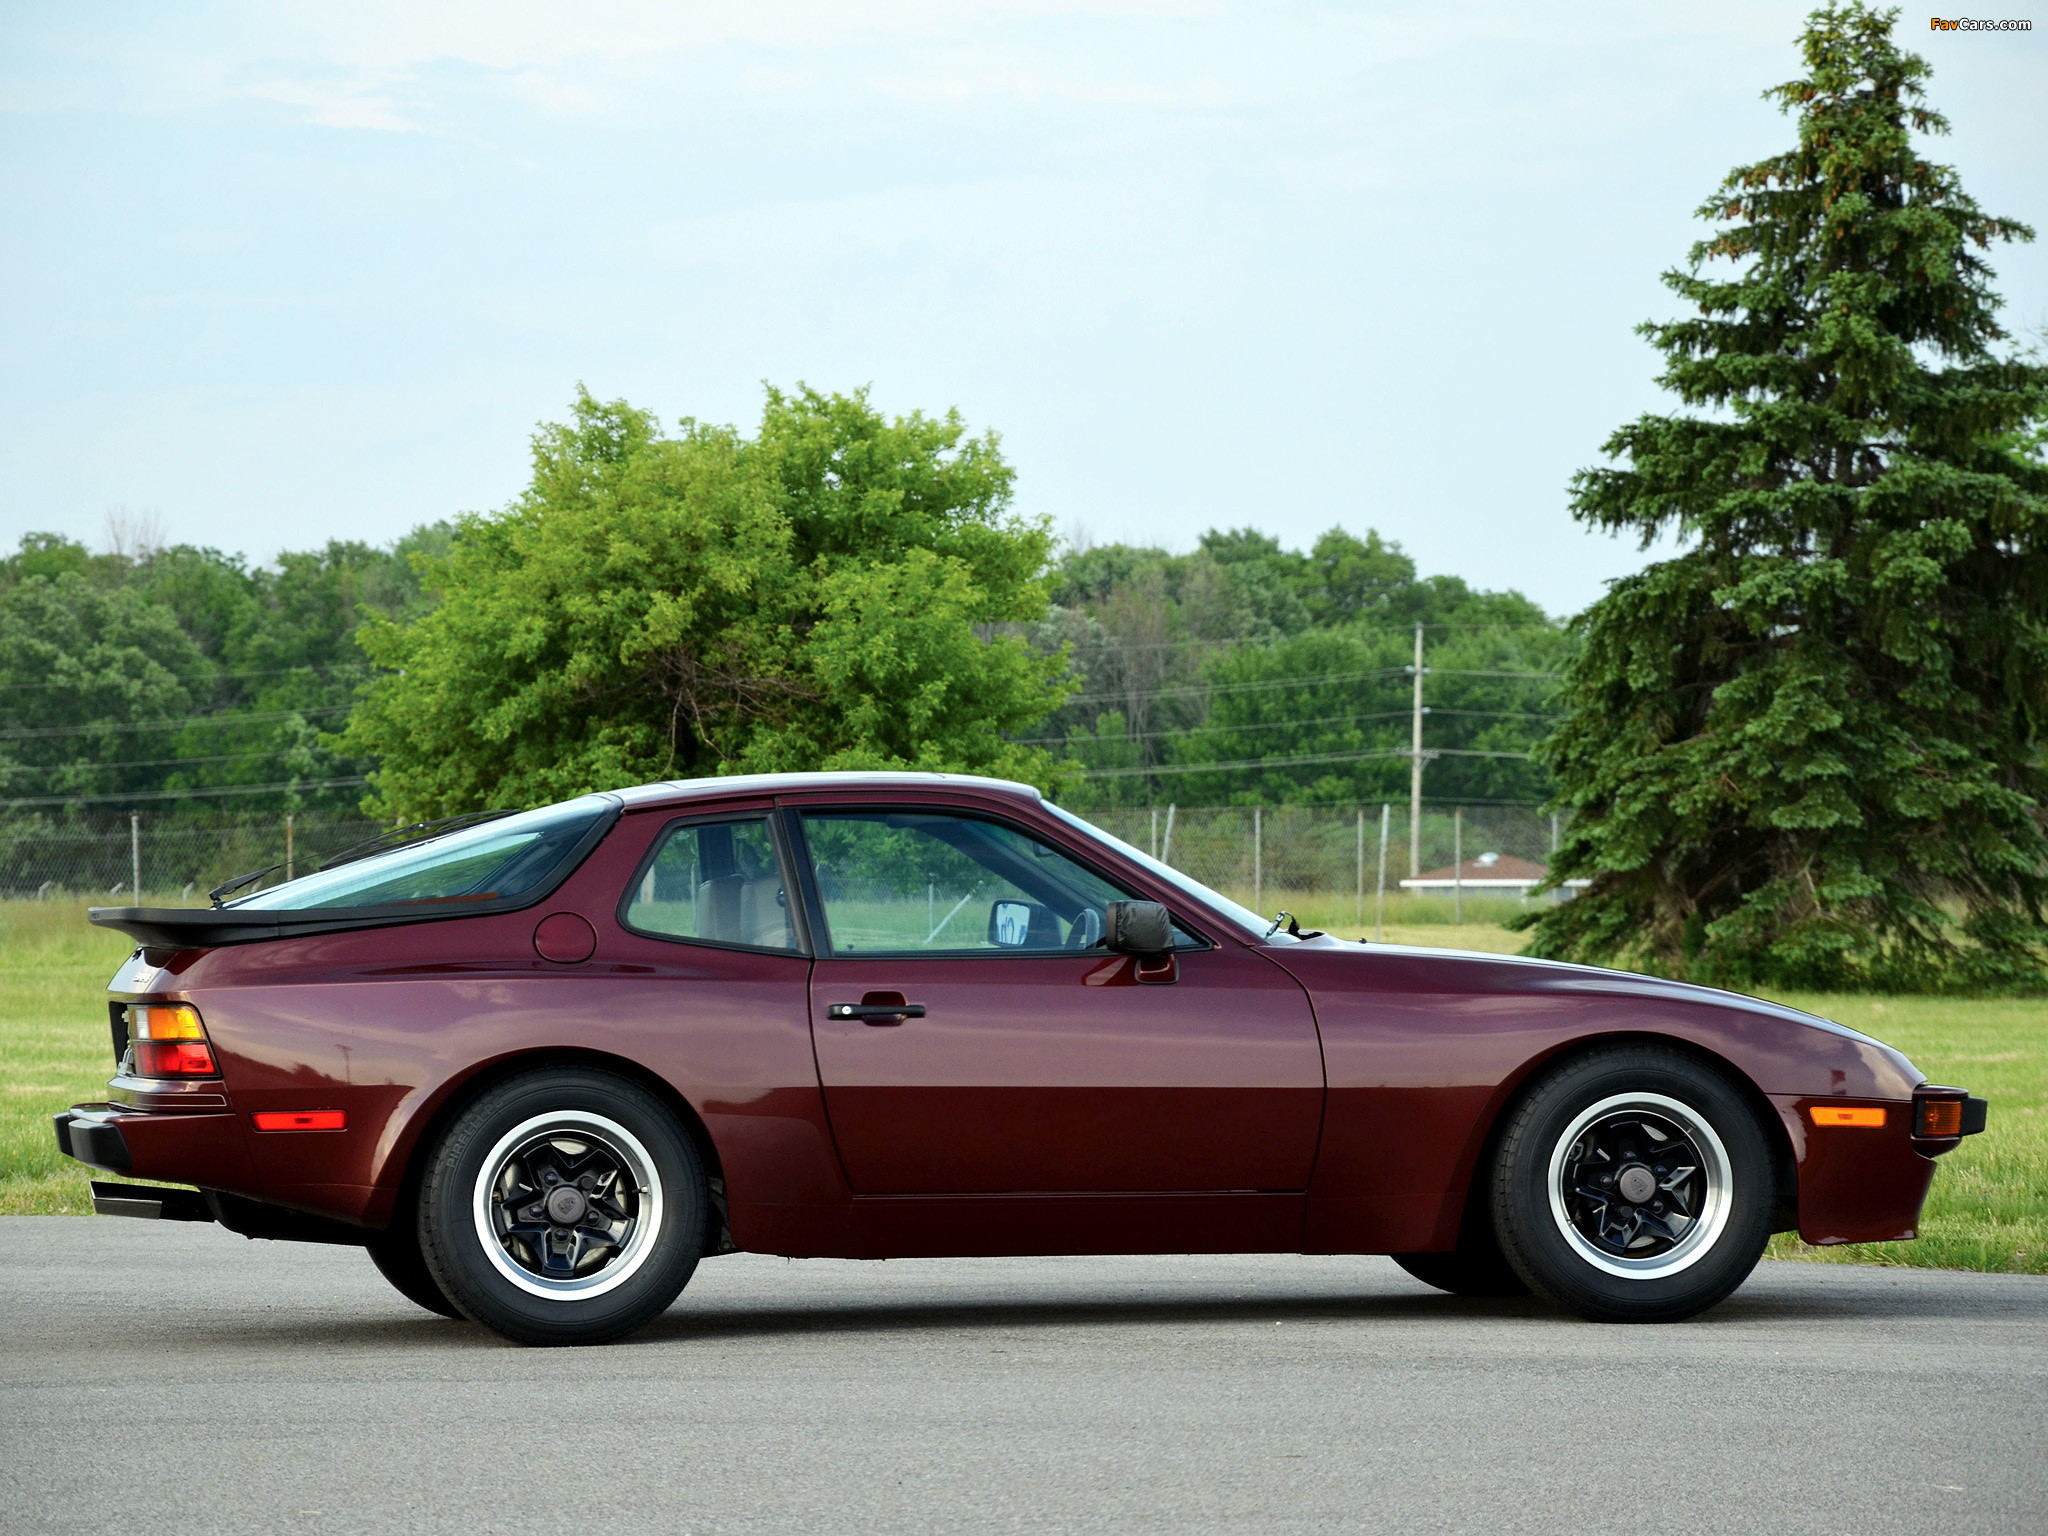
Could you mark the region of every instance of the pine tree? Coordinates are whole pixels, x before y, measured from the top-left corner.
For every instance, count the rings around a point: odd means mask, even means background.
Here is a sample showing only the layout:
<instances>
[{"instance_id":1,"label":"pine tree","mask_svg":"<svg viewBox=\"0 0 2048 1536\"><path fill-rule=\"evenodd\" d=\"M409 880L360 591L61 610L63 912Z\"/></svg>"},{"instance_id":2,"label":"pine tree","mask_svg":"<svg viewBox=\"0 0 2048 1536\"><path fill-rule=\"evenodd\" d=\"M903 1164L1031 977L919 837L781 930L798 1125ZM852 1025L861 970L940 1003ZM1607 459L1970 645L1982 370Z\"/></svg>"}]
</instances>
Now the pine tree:
<instances>
[{"instance_id":1,"label":"pine tree","mask_svg":"<svg viewBox=\"0 0 2048 1536\"><path fill-rule=\"evenodd\" d=\"M1640 328L1666 359L1660 380L1689 410L1627 424L1604 447L1617 466L1585 470L1573 479L1573 515L1605 530L1680 535L1683 553L1618 583L1578 621L1585 642L1563 695L1567 717L1544 749L1574 823L1552 878L1589 877L1586 894L1536 918L1532 954L1612 961L1741 987L2025 988L2042 986L2048 865L2042 730L2048 702L2048 483L2037 426L2048 413L2048 370L2006 345L1984 252L1995 242L2032 239L2027 226L1981 212L1952 170L1923 158L1912 137L1947 131L1924 97L1927 63L1893 43L1894 12L1847 3L1812 12L1802 39L1806 76L1766 93L1799 124L1795 150L1733 172L1698 212L1715 229L1665 281L1696 313Z\"/></svg>"}]
</instances>

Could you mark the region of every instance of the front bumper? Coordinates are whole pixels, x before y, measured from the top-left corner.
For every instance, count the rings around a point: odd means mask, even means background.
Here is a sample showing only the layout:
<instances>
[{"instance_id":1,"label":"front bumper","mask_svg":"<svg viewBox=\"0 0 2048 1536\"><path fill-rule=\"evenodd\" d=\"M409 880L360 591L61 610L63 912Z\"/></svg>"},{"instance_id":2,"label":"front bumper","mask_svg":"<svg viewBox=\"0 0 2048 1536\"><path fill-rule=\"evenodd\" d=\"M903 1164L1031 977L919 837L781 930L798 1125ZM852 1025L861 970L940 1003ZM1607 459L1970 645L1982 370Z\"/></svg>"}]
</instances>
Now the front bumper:
<instances>
[{"instance_id":1,"label":"front bumper","mask_svg":"<svg viewBox=\"0 0 2048 1536\"><path fill-rule=\"evenodd\" d=\"M1935 1172L1935 1160L1986 1126L1986 1103L1954 1088L1922 1083L1908 1102L1831 1096L1772 1096L1788 1133L1797 1166L1798 1232L1804 1241L1817 1245L1906 1240L1916 1237L1922 1209ZM1930 1102L1953 1105L1944 1126L1954 1126L1954 1134L1925 1135L1923 1107Z\"/></svg>"}]
</instances>

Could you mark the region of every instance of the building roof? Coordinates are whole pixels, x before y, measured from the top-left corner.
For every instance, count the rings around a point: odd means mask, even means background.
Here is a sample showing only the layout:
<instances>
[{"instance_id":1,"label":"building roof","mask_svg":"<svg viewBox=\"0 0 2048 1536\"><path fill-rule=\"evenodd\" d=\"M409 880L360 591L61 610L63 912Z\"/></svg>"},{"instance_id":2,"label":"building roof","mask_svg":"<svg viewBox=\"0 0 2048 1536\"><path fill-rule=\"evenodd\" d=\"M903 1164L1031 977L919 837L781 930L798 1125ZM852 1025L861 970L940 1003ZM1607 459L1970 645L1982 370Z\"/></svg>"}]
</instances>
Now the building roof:
<instances>
[{"instance_id":1,"label":"building roof","mask_svg":"<svg viewBox=\"0 0 2048 1536\"><path fill-rule=\"evenodd\" d=\"M1479 887L1528 886L1539 882L1547 876L1547 866L1526 859L1494 853L1483 853L1458 865L1447 866L1399 881L1403 888L1462 885Z\"/></svg>"}]
</instances>

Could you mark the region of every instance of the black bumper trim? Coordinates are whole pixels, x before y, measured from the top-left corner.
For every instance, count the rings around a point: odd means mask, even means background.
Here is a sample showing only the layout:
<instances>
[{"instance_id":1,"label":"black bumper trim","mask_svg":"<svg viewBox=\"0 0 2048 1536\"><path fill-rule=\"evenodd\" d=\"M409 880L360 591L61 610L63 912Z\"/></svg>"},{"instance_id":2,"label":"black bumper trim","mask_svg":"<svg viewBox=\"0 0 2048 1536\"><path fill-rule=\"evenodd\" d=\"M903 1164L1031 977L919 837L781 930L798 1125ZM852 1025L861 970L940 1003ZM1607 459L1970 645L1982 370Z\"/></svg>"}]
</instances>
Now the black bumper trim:
<instances>
[{"instance_id":1,"label":"black bumper trim","mask_svg":"<svg viewBox=\"0 0 2048 1536\"><path fill-rule=\"evenodd\" d=\"M1966 1097L1963 1101L1961 1124L1961 1134L1965 1136L1982 1133L1986 1130L1988 1111L1988 1100L1975 1097Z\"/></svg>"},{"instance_id":2,"label":"black bumper trim","mask_svg":"<svg viewBox=\"0 0 2048 1536\"><path fill-rule=\"evenodd\" d=\"M90 1186L96 1214L151 1219L214 1223L215 1215L204 1195L198 1190L123 1184L94 1180Z\"/></svg>"},{"instance_id":3,"label":"black bumper trim","mask_svg":"<svg viewBox=\"0 0 2048 1536\"><path fill-rule=\"evenodd\" d=\"M53 1117L58 1148L66 1155L87 1165L117 1172L128 1172L132 1167L132 1157L118 1126L93 1116L68 1110Z\"/></svg>"}]
</instances>

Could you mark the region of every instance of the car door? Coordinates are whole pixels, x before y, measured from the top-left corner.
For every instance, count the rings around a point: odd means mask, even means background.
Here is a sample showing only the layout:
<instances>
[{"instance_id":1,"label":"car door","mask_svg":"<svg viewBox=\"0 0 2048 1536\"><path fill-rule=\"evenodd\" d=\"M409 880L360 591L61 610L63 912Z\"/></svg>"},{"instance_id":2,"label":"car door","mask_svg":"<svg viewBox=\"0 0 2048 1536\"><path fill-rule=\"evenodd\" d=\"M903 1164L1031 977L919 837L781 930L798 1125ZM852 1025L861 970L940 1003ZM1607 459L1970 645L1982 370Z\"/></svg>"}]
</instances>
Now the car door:
<instances>
[{"instance_id":1,"label":"car door","mask_svg":"<svg viewBox=\"0 0 2048 1536\"><path fill-rule=\"evenodd\" d=\"M1097 949L1103 904L1132 894L1042 835L990 816L941 808L809 808L795 814L820 909L811 994L812 1030L830 1124L851 1186L858 1196L1303 1190L1311 1174L1324 1080L1316 1026L1303 988L1275 966L1243 948L1181 932L1170 984L1140 983L1134 959Z\"/></svg>"}]
</instances>

